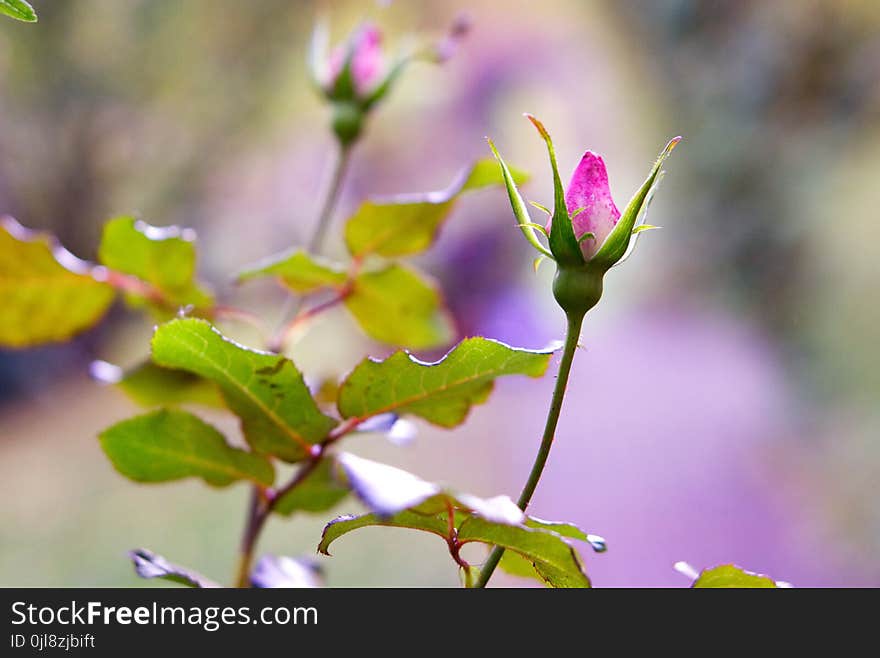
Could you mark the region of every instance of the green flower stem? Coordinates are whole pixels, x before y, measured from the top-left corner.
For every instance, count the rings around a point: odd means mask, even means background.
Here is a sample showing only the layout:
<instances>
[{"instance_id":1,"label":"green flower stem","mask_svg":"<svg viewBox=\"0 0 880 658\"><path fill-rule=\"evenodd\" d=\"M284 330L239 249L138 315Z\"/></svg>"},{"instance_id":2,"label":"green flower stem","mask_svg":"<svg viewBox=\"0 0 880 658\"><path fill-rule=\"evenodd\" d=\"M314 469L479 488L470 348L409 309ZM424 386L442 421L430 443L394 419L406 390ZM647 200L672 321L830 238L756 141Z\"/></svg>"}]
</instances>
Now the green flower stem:
<instances>
[{"instance_id":1,"label":"green flower stem","mask_svg":"<svg viewBox=\"0 0 880 658\"><path fill-rule=\"evenodd\" d=\"M351 146L340 145L339 151L329 187L315 227L307 246L309 253L317 253L321 251L326 232L329 227L335 207L339 199L343 182L351 160Z\"/></svg>"},{"instance_id":2,"label":"green flower stem","mask_svg":"<svg viewBox=\"0 0 880 658\"><path fill-rule=\"evenodd\" d=\"M235 579L236 587L245 588L250 587L250 578L255 548L261 533L279 495L264 500L259 489L253 486L244 529L241 537L239 556ZM331 181L312 234L307 245L309 253L319 253L323 246L323 242L342 189L342 185L350 163L352 145L340 145ZM283 340L287 333L286 329L288 323L284 321L284 326L269 342L268 347L271 351L280 352L283 347ZM288 491L300 483L305 476L313 470L320 458L310 461L283 491ZM288 303L282 312L282 318L286 318L292 312L295 322L303 299L299 298L294 307ZM292 301L293 297L288 297L288 302Z\"/></svg>"},{"instance_id":3,"label":"green flower stem","mask_svg":"<svg viewBox=\"0 0 880 658\"><path fill-rule=\"evenodd\" d=\"M340 145L330 184L311 236L307 244L307 251L312 254L320 254L326 234L332 219L333 212L340 197L343 182L351 160L352 144ZM269 341L267 347L270 351L279 352L283 349L285 339L289 332L291 324L298 321L304 298L288 296L286 301L282 308L280 327ZM287 320L291 315L293 319Z\"/></svg>"},{"instance_id":4,"label":"green flower stem","mask_svg":"<svg viewBox=\"0 0 880 658\"><path fill-rule=\"evenodd\" d=\"M567 331L564 348L541 443L526 484L524 486L517 503L520 509L525 512L537 487L549 455L553 443L574 356L577 348L584 314L567 314ZM480 572L475 588L485 588L504 552L503 548L495 546Z\"/></svg>"}]
</instances>

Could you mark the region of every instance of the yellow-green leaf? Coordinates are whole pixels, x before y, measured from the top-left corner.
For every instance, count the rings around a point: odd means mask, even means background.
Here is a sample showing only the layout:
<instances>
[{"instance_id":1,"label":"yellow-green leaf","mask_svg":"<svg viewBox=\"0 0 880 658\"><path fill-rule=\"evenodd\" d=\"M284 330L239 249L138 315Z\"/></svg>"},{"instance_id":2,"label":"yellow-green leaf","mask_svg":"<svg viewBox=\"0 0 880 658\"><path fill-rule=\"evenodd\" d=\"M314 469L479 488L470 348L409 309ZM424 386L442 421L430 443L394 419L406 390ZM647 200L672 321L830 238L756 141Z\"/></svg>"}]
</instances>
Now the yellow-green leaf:
<instances>
[{"instance_id":1,"label":"yellow-green leaf","mask_svg":"<svg viewBox=\"0 0 880 658\"><path fill-rule=\"evenodd\" d=\"M452 319L434 282L412 268L398 264L391 264L379 270L362 273L354 279L351 292L345 299L345 305L367 335L376 340L392 345L420 349L434 348L446 345L454 338L455 331Z\"/></svg>"},{"instance_id":2,"label":"yellow-green leaf","mask_svg":"<svg viewBox=\"0 0 880 658\"><path fill-rule=\"evenodd\" d=\"M241 282L260 277L273 276L292 291L299 294L309 294L324 288L342 288L347 280L346 269L342 266L320 257L309 254L302 250L298 249L291 252L273 257L246 269L238 274L237 280Z\"/></svg>"},{"instance_id":3,"label":"yellow-green leaf","mask_svg":"<svg viewBox=\"0 0 880 658\"><path fill-rule=\"evenodd\" d=\"M777 588L777 583L769 577L751 572L731 564L727 564L704 570L693 584L692 588Z\"/></svg>"},{"instance_id":4,"label":"yellow-green leaf","mask_svg":"<svg viewBox=\"0 0 880 658\"><path fill-rule=\"evenodd\" d=\"M103 317L114 297L113 287L96 279L95 273L101 273L92 265L80 260L64 249L49 234L32 232L24 228L13 219L8 217L0 220L0 345L18 348L65 340L94 325Z\"/></svg>"},{"instance_id":5,"label":"yellow-green leaf","mask_svg":"<svg viewBox=\"0 0 880 658\"><path fill-rule=\"evenodd\" d=\"M195 232L191 229L182 229L175 226L155 227L126 215L109 220L105 225L99 250L99 261L112 270L133 276L155 288L161 295L165 306L176 307L191 305L198 309L209 308L213 302L212 296L196 282L196 263ZM156 301L131 292L127 299L137 305Z\"/></svg>"},{"instance_id":6,"label":"yellow-green leaf","mask_svg":"<svg viewBox=\"0 0 880 658\"><path fill-rule=\"evenodd\" d=\"M423 251L433 243L442 225L449 216L461 194L466 191L504 183L501 171L494 161L487 159L479 161L459 175L451 185L443 190L421 194L402 195L386 199L371 200L364 202L345 224L345 240L350 252L357 257L373 254L389 257L408 255ZM527 174L516 169L512 175L517 182L522 183L527 179Z\"/></svg>"},{"instance_id":7,"label":"yellow-green leaf","mask_svg":"<svg viewBox=\"0 0 880 658\"><path fill-rule=\"evenodd\" d=\"M103 449L117 470L131 480L150 483L171 481L188 477L200 477L212 486L224 486L239 480L247 480L268 486L274 481L274 471L266 458L229 446L221 433L194 415L182 410L161 409L148 414L124 420L103 431L99 438Z\"/></svg>"}]
</instances>

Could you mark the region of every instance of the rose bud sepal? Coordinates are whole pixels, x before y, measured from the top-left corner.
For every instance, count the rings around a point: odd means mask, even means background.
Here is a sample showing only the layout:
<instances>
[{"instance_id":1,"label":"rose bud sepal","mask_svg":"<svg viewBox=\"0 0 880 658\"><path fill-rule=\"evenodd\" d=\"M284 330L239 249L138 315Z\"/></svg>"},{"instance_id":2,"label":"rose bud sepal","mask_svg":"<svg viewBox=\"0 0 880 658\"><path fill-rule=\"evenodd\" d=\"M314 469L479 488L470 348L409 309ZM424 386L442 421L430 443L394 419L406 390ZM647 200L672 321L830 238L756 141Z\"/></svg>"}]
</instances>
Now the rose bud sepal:
<instances>
[{"instance_id":1,"label":"rose bud sepal","mask_svg":"<svg viewBox=\"0 0 880 658\"><path fill-rule=\"evenodd\" d=\"M681 136L671 139L661 152L646 179L633 196L614 228L594 255L589 262L602 270L606 271L622 260L627 253L639 218L644 216L644 212L662 175L661 167L674 148L681 140Z\"/></svg>"},{"instance_id":2,"label":"rose bud sepal","mask_svg":"<svg viewBox=\"0 0 880 658\"><path fill-rule=\"evenodd\" d=\"M571 266L578 267L584 265L585 261L572 225L571 219L566 205L564 188L559 175L554 146L548 132L540 121L530 114L524 115L532 122L545 142L547 147L553 175L554 193L554 205L548 238L550 250L559 267L566 267Z\"/></svg>"}]
</instances>

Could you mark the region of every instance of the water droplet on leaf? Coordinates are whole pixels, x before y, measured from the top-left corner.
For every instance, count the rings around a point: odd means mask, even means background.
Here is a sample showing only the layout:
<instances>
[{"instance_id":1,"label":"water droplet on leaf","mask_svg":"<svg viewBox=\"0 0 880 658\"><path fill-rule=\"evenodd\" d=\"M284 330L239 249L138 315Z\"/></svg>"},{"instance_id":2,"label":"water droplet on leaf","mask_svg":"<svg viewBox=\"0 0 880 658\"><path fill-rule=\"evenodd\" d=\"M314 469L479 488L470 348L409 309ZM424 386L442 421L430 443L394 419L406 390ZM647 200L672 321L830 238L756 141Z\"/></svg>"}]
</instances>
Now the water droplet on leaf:
<instances>
[{"instance_id":1,"label":"water droplet on leaf","mask_svg":"<svg viewBox=\"0 0 880 658\"><path fill-rule=\"evenodd\" d=\"M595 552L600 553L604 553L607 549L607 543L605 539L601 536L592 534L587 534L587 540Z\"/></svg>"}]
</instances>

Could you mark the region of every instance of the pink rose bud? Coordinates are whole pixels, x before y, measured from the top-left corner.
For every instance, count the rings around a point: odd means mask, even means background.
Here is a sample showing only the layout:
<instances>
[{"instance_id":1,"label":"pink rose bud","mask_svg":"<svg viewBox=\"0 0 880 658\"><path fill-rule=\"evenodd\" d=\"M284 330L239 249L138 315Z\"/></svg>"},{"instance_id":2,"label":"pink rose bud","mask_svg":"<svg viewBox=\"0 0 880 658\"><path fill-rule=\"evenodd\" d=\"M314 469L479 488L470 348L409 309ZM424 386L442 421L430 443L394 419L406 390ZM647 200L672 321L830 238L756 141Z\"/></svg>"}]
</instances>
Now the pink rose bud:
<instances>
[{"instance_id":1,"label":"pink rose bud","mask_svg":"<svg viewBox=\"0 0 880 658\"><path fill-rule=\"evenodd\" d=\"M508 167L490 140L490 147L499 163L514 214L526 239L541 255L536 263L547 257L557 262L557 270L553 285L554 297L569 316L582 316L599 301L602 294L604 273L627 256L637 234L651 227L642 223L652 196L661 177L661 167L681 137L672 138L661 152L648 176L621 213L612 198L605 164L600 156L591 151L586 151L574 172L567 189L563 188L558 169L553 143L547 130L536 117L526 114L547 145L553 177L554 203L551 210L538 205L551 216L545 227L533 222ZM539 237L539 232L545 236L547 245Z\"/></svg>"},{"instance_id":2,"label":"pink rose bud","mask_svg":"<svg viewBox=\"0 0 880 658\"><path fill-rule=\"evenodd\" d=\"M606 169L603 159L594 152L587 150L573 174L565 194L566 207L571 218L572 226L585 260L589 260L603 243L613 229L621 215L612 198ZM551 231L552 217L547 224L547 233ZM593 237L583 237L590 233Z\"/></svg>"}]
</instances>

